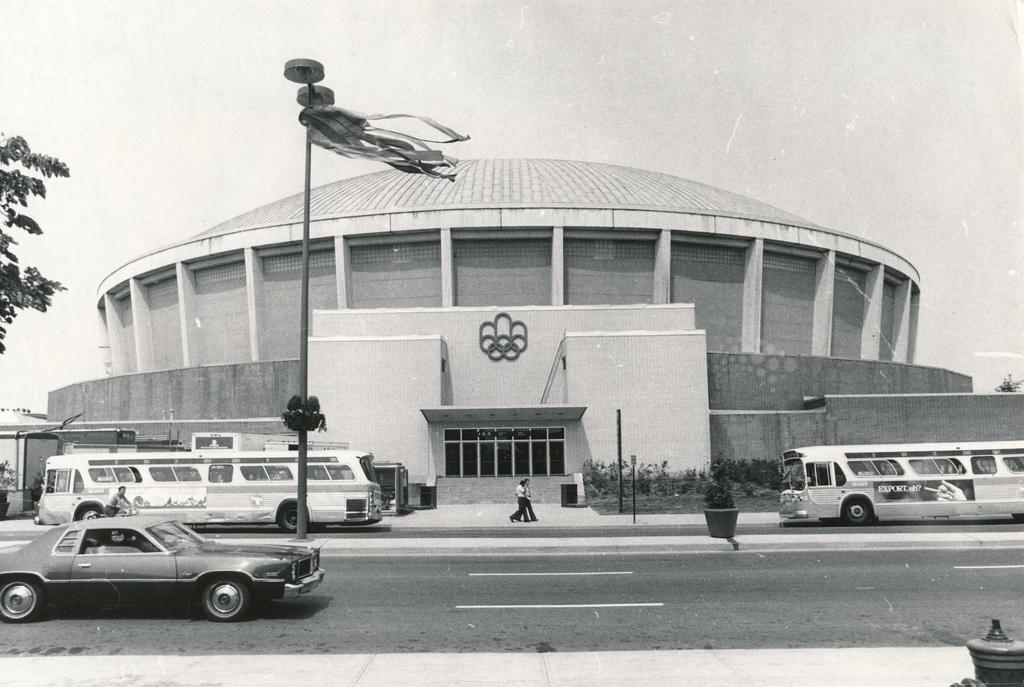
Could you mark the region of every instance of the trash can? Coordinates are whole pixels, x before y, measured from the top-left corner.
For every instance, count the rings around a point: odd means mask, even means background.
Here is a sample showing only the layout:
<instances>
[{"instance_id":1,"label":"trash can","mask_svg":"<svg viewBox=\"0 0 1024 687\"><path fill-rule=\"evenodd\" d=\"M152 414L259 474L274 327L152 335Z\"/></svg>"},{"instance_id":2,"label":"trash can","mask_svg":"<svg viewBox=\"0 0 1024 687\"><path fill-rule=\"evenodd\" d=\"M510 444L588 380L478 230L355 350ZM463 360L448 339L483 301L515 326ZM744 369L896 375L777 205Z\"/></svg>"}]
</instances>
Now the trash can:
<instances>
[{"instance_id":1,"label":"trash can","mask_svg":"<svg viewBox=\"0 0 1024 687\"><path fill-rule=\"evenodd\" d=\"M570 484L561 484L561 507L574 507L578 505L578 500L577 485L574 483Z\"/></svg>"},{"instance_id":2,"label":"trash can","mask_svg":"<svg viewBox=\"0 0 1024 687\"><path fill-rule=\"evenodd\" d=\"M420 508L437 508L436 495L436 486L428 486L424 485L420 487Z\"/></svg>"}]
</instances>

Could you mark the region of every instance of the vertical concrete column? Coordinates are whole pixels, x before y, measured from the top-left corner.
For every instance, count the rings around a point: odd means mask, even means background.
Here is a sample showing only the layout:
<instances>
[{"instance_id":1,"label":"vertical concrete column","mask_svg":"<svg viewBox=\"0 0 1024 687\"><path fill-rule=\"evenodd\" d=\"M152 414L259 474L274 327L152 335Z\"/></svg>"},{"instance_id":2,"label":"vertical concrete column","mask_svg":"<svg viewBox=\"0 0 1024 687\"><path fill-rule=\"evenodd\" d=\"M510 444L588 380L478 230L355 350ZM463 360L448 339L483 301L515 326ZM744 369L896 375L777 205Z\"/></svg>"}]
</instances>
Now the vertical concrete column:
<instances>
[{"instance_id":1,"label":"vertical concrete column","mask_svg":"<svg viewBox=\"0 0 1024 687\"><path fill-rule=\"evenodd\" d=\"M812 355L821 356L828 356L831 352L831 339L834 302L835 268L835 251L830 250L817 260L816 269L816 282L813 309L812 342Z\"/></svg>"},{"instance_id":2,"label":"vertical concrete column","mask_svg":"<svg viewBox=\"0 0 1024 687\"><path fill-rule=\"evenodd\" d=\"M564 305L565 292L564 273L564 226L554 226L552 230L551 259L551 281L552 279L551 302L552 305Z\"/></svg>"},{"instance_id":3,"label":"vertical concrete column","mask_svg":"<svg viewBox=\"0 0 1024 687\"><path fill-rule=\"evenodd\" d=\"M759 353L761 349L761 325L763 290L763 269L764 243L763 239L758 238L752 241L746 249L743 294L742 332L741 351L749 353Z\"/></svg>"},{"instance_id":4,"label":"vertical concrete column","mask_svg":"<svg viewBox=\"0 0 1024 687\"><path fill-rule=\"evenodd\" d=\"M912 282L910 286L909 313L908 338L907 363L914 363L916 358L916 348L918 329L918 322L920 293L914 291Z\"/></svg>"},{"instance_id":5,"label":"vertical concrete column","mask_svg":"<svg viewBox=\"0 0 1024 687\"><path fill-rule=\"evenodd\" d=\"M183 366L187 368L201 364L198 353L198 343L195 331L194 322L196 317L195 296L195 284L192 272L183 262L177 262L176 267L176 272L178 292L179 316L181 335Z\"/></svg>"},{"instance_id":6,"label":"vertical concrete column","mask_svg":"<svg viewBox=\"0 0 1024 687\"><path fill-rule=\"evenodd\" d=\"M259 314L262 310L263 304L263 262L252 247L247 247L243 249L245 265L246 291L250 347L250 357L253 362L260 361L259 344Z\"/></svg>"},{"instance_id":7,"label":"vertical concrete column","mask_svg":"<svg viewBox=\"0 0 1024 687\"><path fill-rule=\"evenodd\" d=\"M151 371L155 368L151 321L148 297L148 288L140 282L138 278L130 278L129 283L133 323L134 343L136 354L136 371L141 372Z\"/></svg>"},{"instance_id":8,"label":"vertical concrete column","mask_svg":"<svg viewBox=\"0 0 1024 687\"><path fill-rule=\"evenodd\" d=\"M671 230L662 229L659 234L656 246L653 280L653 304L665 304L670 302L671 278Z\"/></svg>"},{"instance_id":9,"label":"vertical concrete column","mask_svg":"<svg viewBox=\"0 0 1024 687\"><path fill-rule=\"evenodd\" d=\"M441 281L442 287L442 307L451 307L455 305L455 279L453 253L453 244L451 231L450 227L441 227L440 232Z\"/></svg>"},{"instance_id":10,"label":"vertical concrete column","mask_svg":"<svg viewBox=\"0 0 1024 687\"><path fill-rule=\"evenodd\" d=\"M880 335L882 318L884 283L884 265L878 264L868 272L866 279L866 289L864 323L862 332L861 359L878 360L880 353Z\"/></svg>"},{"instance_id":11,"label":"vertical concrete column","mask_svg":"<svg viewBox=\"0 0 1024 687\"><path fill-rule=\"evenodd\" d=\"M103 365L104 373L108 376L112 375L111 341L108 325L108 314L105 295L104 300L104 308L97 307L97 322L99 326L99 349L101 357L101 364Z\"/></svg>"},{"instance_id":12,"label":"vertical concrete column","mask_svg":"<svg viewBox=\"0 0 1024 687\"><path fill-rule=\"evenodd\" d=\"M893 362L909 362L910 337L911 280L907 279L902 281L896 289L894 313L894 337Z\"/></svg>"},{"instance_id":13,"label":"vertical concrete column","mask_svg":"<svg viewBox=\"0 0 1024 687\"><path fill-rule=\"evenodd\" d=\"M351 276L351 250L344 236L336 236L334 240L335 272L337 295L337 308L342 309L347 309L351 307L351 300L350 295L352 291Z\"/></svg>"},{"instance_id":14,"label":"vertical concrete column","mask_svg":"<svg viewBox=\"0 0 1024 687\"><path fill-rule=\"evenodd\" d=\"M115 375L123 374L130 371L125 369L124 357L124 349L125 343L121 335L119 317L117 313L115 301L109 292L104 294L104 308L106 315L107 338L110 348L111 363L110 368L110 374Z\"/></svg>"}]
</instances>

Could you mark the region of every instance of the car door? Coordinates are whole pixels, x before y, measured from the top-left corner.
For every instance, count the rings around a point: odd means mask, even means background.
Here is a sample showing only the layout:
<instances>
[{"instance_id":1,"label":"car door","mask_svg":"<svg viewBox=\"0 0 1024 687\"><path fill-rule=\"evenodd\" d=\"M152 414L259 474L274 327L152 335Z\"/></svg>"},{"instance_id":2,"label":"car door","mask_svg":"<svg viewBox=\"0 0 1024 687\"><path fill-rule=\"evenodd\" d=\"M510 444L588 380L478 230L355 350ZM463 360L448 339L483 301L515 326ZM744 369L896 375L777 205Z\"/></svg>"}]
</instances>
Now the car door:
<instances>
[{"instance_id":1,"label":"car door","mask_svg":"<svg viewBox=\"0 0 1024 687\"><path fill-rule=\"evenodd\" d=\"M125 605L162 605L173 602L177 580L176 557L156 545L144 532L131 527L107 527L91 527L84 535L70 572L69 582L78 598L109 608Z\"/></svg>"}]
</instances>

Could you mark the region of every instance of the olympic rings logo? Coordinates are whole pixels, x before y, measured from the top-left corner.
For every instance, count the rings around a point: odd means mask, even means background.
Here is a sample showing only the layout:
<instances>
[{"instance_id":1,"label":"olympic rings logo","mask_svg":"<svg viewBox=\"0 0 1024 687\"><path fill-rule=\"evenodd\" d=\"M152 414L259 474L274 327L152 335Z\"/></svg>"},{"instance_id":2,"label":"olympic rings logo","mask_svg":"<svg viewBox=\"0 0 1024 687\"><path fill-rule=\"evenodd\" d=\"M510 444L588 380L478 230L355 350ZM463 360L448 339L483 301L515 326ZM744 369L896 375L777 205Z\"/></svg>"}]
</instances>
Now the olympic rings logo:
<instances>
[{"instance_id":1,"label":"olympic rings logo","mask_svg":"<svg viewBox=\"0 0 1024 687\"><path fill-rule=\"evenodd\" d=\"M508 313L502 312L497 314L493 321L485 321L480 326L480 349L493 361L507 360L512 361L516 360L527 348L527 326L521 321L512 319Z\"/></svg>"}]
</instances>

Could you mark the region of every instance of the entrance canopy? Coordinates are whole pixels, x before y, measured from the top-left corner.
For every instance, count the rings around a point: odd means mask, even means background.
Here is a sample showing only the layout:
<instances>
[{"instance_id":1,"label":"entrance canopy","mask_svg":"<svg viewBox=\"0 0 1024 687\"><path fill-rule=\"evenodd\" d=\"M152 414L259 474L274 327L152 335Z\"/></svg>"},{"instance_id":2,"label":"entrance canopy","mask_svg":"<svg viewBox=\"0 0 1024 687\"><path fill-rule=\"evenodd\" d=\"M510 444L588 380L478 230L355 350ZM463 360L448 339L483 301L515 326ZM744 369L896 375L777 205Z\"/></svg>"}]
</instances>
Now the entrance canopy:
<instances>
[{"instance_id":1,"label":"entrance canopy","mask_svg":"<svg viewBox=\"0 0 1024 687\"><path fill-rule=\"evenodd\" d=\"M484 407L478 406L447 406L419 409L429 423L442 423L465 422L470 423L509 422L527 423L562 421L579 421L587 408L586 406L552 405L542 403L541 405Z\"/></svg>"}]
</instances>

